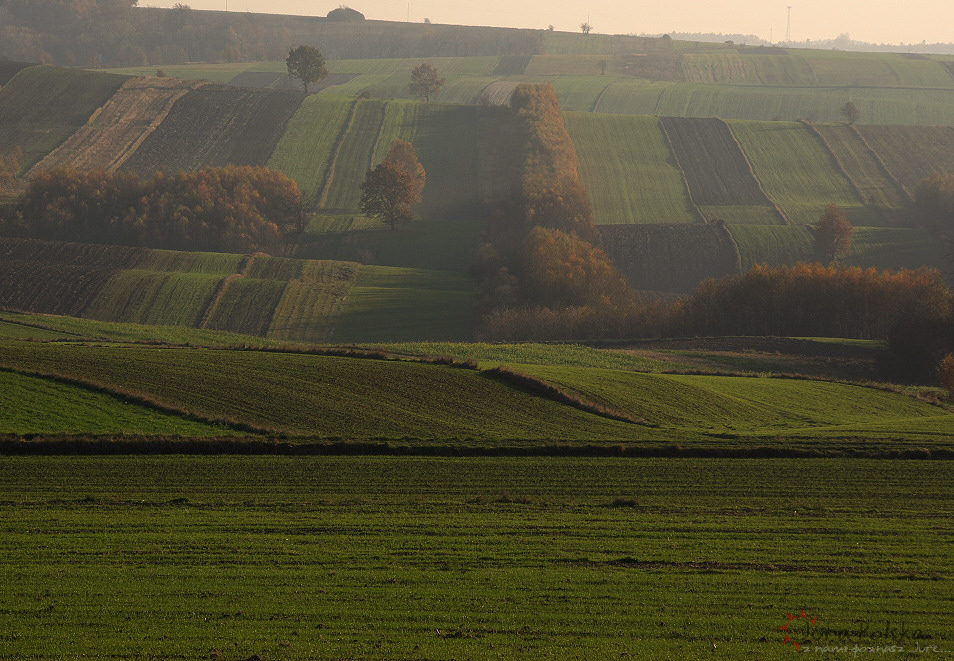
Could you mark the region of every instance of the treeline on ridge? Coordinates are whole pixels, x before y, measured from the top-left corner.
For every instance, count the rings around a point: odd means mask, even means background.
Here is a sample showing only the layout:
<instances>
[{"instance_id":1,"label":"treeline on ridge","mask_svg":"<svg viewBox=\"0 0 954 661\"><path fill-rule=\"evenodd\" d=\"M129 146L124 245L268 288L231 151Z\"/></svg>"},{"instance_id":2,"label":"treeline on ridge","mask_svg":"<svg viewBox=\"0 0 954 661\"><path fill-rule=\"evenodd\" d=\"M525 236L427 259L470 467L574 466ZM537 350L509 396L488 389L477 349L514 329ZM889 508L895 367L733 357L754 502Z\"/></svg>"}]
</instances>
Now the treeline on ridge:
<instances>
[{"instance_id":1,"label":"treeline on ridge","mask_svg":"<svg viewBox=\"0 0 954 661\"><path fill-rule=\"evenodd\" d=\"M284 59L290 48L301 43L320 44L323 54L332 59L500 55L531 55L543 52L543 36L538 30L336 20L310 17L195 10L180 2L172 9L136 7L137 0L4 0L0 5L0 54L11 59L67 66L138 66L223 61L272 61Z\"/></svg>"},{"instance_id":2,"label":"treeline on ridge","mask_svg":"<svg viewBox=\"0 0 954 661\"><path fill-rule=\"evenodd\" d=\"M303 220L300 193L297 183L281 173L263 167L229 166L169 175L159 172L146 179L131 173L110 173L103 170L79 171L66 168L39 172L0 222L3 235L78 242L112 244L193 251L238 252L273 251L281 244L283 232L300 231Z\"/></svg>"}]
</instances>

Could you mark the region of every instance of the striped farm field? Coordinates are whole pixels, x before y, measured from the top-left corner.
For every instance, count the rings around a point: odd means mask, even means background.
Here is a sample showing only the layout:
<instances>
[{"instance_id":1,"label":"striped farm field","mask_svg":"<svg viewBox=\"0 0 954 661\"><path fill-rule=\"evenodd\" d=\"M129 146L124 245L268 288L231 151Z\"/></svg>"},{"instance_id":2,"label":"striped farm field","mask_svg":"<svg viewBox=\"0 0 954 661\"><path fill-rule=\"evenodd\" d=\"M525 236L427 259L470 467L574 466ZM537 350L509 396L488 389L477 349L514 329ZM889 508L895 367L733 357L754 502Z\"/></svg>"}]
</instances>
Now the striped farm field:
<instances>
[{"instance_id":1,"label":"striped farm field","mask_svg":"<svg viewBox=\"0 0 954 661\"><path fill-rule=\"evenodd\" d=\"M93 113L105 104L129 78L119 75L44 66L36 66L22 69L0 90L0 154L5 154L18 145L24 152L23 170L27 169L52 151L89 120Z\"/></svg>"},{"instance_id":2,"label":"striped farm field","mask_svg":"<svg viewBox=\"0 0 954 661\"><path fill-rule=\"evenodd\" d=\"M954 173L954 128L949 126L916 127L904 126L858 126L857 130L871 148L884 163L889 171L912 193L920 181L931 176Z\"/></svg>"},{"instance_id":3,"label":"striped farm field","mask_svg":"<svg viewBox=\"0 0 954 661\"><path fill-rule=\"evenodd\" d=\"M227 275L237 272L244 256L233 254L223 253L191 252L153 249L148 250L143 258L137 265L139 269L161 272L175 272L220 275Z\"/></svg>"},{"instance_id":4,"label":"striped farm field","mask_svg":"<svg viewBox=\"0 0 954 661\"><path fill-rule=\"evenodd\" d=\"M580 176L592 199L596 224L669 223L690 223L698 220L691 206L680 171L673 163L672 155L657 118L583 113L565 113L564 117L568 131L575 144L580 164Z\"/></svg>"},{"instance_id":5,"label":"striped farm field","mask_svg":"<svg viewBox=\"0 0 954 661\"><path fill-rule=\"evenodd\" d=\"M112 321L142 324L198 326L222 279L221 275L197 273L155 272L131 269L115 274L83 311L81 316L104 321Z\"/></svg>"},{"instance_id":6,"label":"striped farm field","mask_svg":"<svg viewBox=\"0 0 954 661\"><path fill-rule=\"evenodd\" d=\"M282 296L276 307L268 332L268 337L303 342L321 342L329 340L341 309L342 303L350 292L360 266L350 262L283 260L304 265L299 274L287 283Z\"/></svg>"},{"instance_id":7,"label":"striped farm field","mask_svg":"<svg viewBox=\"0 0 954 661\"><path fill-rule=\"evenodd\" d=\"M600 108L601 99L604 92L613 84L616 78L608 76L559 76L552 81L555 89L560 99L561 107L564 111L592 112Z\"/></svg>"},{"instance_id":8,"label":"striped farm field","mask_svg":"<svg viewBox=\"0 0 954 661\"><path fill-rule=\"evenodd\" d=\"M0 434L53 434L174 435L197 437L236 433L223 427L206 424L134 404L112 395L47 379L0 370Z\"/></svg>"},{"instance_id":9,"label":"striped farm field","mask_svg":"<svg viewBox=\"0 0 954 661\"><path fill-rule=\"evenodd\" d=\"M283 172L294 179L301 189L304 207L309 210L315 207L333 157L337 143L343 132L355 101L348 98L322 94L308 97L288 123L288 128L277 145L268 163L269 167Z\"/></svg>"},{"instance_id":10,"label":"striped farm field","mask_svg":"<svg viewBox=\"0 0 954 661\"><path fill-rule=\"evenodd\" d=\"M793 225L815 223L829 204L834 203L843 208L853 225L881 224L877 212L865 208L860 198L821 141L805 126L799 123L777 122L733 122L729 124L749 159L768 196L777 203ZM873 215L874 221L867 220Z\"/></svg>"},{"instance_id":11,"label":"striped farm field","mask_svg":"<svg viewBox=\"0 0 954 661\"><path fill-rule=\"evenodd\" d=\"M660 120L667 139L672 147L675 160L683 171L692 201L708 219L720 219L730 222L762 224L784 221L753 175L751 166L727 124L718 118L681 118L669 117Z\"/></svg>"},{"instance_id":12,"label":"striped farm field","mask_svg":"<svg viewBox=\"0 0 954 661\"><path fill-rule=\"evenodd\" d=\"M89 121L61 145L34 166L33 172L67 166L82 170L97 169L115 171L160 124L170 111L176 101L200 84L173 78L142 77L129 79Z\"/></svg>"},{"instance_id":13,"label":"striped farm field","mask_svg":"<svg viewBox=\"0 0 954 661\"><path fill-rule=\"evenodd\" d=\"M206 166L245 165L263 165L268 162L290 119L305 98L302 92L262 90L209 84L193 90L178 100L160 126L147 137L120 169L149 175L158 170L170 172L199 169Z\"/></svg>"},{"instance_id":14,"label":"striped farm field","mask_svg":"<svg viewBox=\"0 0 954 661\"><path fill-rule=\"evenodd\" d=\"M897 209L905 205L909 200L900 186L900 182L888 171L878 157L867 145L855 128L844 124L821 124L811 126L822 138L826 145L830 149L843 170L847 173L867 204L882 209Z\"/></svg>"},{"instance_id":15,"label":"striped farm field","mask_svg":"<svg viewBox=\"0 0 954 661\"><path fill-rule=\"evenodd\" d=\"M214 307L205 327L212 330L218 330L250 335L265 336L271 324L276 308L281 300L287 283L283 280L236 277L229 281Z\"/></svg>"},{"instance_id":16,"label":"striped farm field","mask_svg":"<svg viewBox=\"0 0 954 661\"><path fill-rule=\"evenodd\" d=\"M742 271L747 272L756 264L765 264L771 267L796 264L800 262L812 262L815 258L812 233L804 225L794 226L772 226L732 225L730 231L738 247L741 258Z\"/></svg>"},{"instance_id":17,"label":"striped farm field","mask_svg":"<svg viewBox=\"0 0 954 661\"><path fill-rule=\"evenodd\" d=\"M472 281L464 274L377 266L362 266L342 306L332 336L332 341L367 342L379 342L416 340L466 340L472 337L475 300Z\"/></svg>"},{"instance_id":18,"label":"striped farm field","mask_svg":"<svg viewBox=\"0 0 954 661\"><path fill-rule=\"evenodd\" d=\"M358 101L355 107L353 119L343 137L337 157L333 163L327 195L321 207L341 211L358 211L360 196L360 186L372 164L371 160L383 120L386 103L378 100L362 100Z\"/></svg>"}]
</instances>

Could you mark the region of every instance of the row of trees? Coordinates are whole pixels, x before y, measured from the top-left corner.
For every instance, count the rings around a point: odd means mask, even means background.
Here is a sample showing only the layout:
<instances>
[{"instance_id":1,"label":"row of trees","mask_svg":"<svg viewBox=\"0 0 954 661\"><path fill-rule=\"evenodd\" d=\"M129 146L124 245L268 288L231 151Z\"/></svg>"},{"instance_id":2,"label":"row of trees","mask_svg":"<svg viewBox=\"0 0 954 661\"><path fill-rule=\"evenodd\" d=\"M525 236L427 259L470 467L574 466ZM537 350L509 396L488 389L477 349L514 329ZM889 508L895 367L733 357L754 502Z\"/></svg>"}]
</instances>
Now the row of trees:
<instances>
[{"instance_id":1,"label":"row of trees","mask_svg":"<svg viewBox=\"0 0 954 661\"><path fill-rule=\"evenodd\" d=\"M565 127L558 97L552 84L521 84L512 95L510 120L514 123L522 163L519 188L490 214L488 225L488 242L481 251L475 268L482 305L486 311L508 307L522 307L533 304L558 307L588 305L620 306L632 296L625 280L602 250L593 242L599 239L593 223L593 212L589 197L579 178L576 149Z\"/></svg>"},{"instance_id":2,"label":"row of trees","mask_svg":"<svg viewBox=\"0 0 954 661\"><path fill-rule=\"evenodd\" d=\"M19 197L10 218L4 222L3 234L57 240L125 245L197 251L249 252L277 250L285 234L302 231L304 221L298 184L283 174L266 168L229 166L168 175L158 173L144 180L132 173L110 173L102 170L82 171L59 169L38 173Z\"/></svg>"}]
</instances>

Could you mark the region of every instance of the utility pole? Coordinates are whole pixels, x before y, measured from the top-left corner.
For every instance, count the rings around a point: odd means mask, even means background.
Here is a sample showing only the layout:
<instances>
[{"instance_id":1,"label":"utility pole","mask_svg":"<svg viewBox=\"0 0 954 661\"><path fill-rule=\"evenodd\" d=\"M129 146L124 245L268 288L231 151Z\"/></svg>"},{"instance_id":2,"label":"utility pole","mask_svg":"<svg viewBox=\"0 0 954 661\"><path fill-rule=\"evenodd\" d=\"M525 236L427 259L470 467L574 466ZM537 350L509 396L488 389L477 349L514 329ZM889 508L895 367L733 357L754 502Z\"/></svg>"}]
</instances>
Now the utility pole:
<instances>
[{"instance_id":1,"label":"utility pole","mask_svg":"<svg viewBox=\"0 0 954 661\"><path fill-rule=\"evenodd\" d=\"M787 7L788 12L786 32L786 43L791 43L791 15L792 5Z\"/></svg>"}]
</instances>

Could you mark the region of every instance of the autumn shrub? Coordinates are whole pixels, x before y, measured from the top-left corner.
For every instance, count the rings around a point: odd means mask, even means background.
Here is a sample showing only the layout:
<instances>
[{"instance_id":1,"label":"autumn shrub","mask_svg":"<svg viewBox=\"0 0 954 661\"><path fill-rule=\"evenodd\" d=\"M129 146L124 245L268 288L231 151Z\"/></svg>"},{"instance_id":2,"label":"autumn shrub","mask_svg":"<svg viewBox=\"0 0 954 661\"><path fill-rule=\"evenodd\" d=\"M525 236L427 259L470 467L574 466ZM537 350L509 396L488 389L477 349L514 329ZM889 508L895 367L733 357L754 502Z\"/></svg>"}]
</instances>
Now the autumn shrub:
<instances>
[{"instance_id":1,"label":"autumn shrub","mask_svg":"<svg viewBox=\"0 0 954 661\"><path fill-rule=\"evenodd\" d=\"M5 233L55 240L114 244L195 251L250 252L274 250L281 241L282 230L299 228L301 221L301 197L297 184L285 175L265 168L230 166L172 175L157 173L147 180L130 173L111 173L101 170L82 171L59 169L38 173L17 201L13 220L4 224Z\"/></svg>"}]
</instances>

